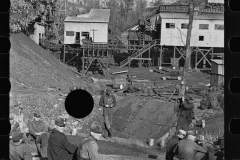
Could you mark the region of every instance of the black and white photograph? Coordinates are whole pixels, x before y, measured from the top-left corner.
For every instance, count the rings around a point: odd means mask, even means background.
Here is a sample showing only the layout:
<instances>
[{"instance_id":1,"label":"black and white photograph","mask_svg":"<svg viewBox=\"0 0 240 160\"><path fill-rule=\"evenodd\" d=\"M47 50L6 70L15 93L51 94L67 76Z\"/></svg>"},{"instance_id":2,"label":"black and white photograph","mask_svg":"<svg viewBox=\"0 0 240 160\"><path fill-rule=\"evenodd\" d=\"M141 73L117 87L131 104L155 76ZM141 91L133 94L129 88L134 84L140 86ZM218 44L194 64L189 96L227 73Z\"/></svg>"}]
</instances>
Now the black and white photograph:
<instances>
[{"instance_id":1,"label":"black and white photograph","mask_svg":"<svg viewBox=\"0 0 240 160\"><path fill-rule=\"evenodd\" d=\"M10 62L10 112L9 119L11 126L11 130L9 134L9 160L153 160L225 160L224 143L224 4L224 0L10 0L11 4L9 14L11 48L9 52Z\"/></svg>"}]
</instances>

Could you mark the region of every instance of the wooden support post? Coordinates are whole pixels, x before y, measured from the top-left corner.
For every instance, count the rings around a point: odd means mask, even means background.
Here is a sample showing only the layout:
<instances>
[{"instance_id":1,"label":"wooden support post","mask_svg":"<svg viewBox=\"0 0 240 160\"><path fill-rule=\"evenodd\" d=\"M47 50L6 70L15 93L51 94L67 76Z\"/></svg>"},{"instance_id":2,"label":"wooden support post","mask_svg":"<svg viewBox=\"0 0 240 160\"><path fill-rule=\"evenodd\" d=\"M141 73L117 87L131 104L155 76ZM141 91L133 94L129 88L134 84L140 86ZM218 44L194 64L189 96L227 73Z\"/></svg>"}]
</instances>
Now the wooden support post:
<instances>
[{"instance_id":1,"label":"wooden support post","mask_svg":"<svg viewBox=\"0 0 240 160\"><path fill-rule=\"evenodd\" d=\"M211 58L212 60L214 57L213 48L212 46Z\"/></svg>"},{"instance_id":2,"label":"wooden support post","mask_svg":"<svg viewBox=\"0 0 240 160\"><path fill-rule=\"evenodd\" d=\"M197 49L195 49L195 69L197 69L197 57L198 53Z\"/></svg>"},{"instance_id":3,"label":"wooden support post","mask_svg":"<svg viewBox=\"0 0 240 160\"><path fill-rule=\"evenodd\" d=\"M128 56L128 63L129 61L128 66L130 69L130 58Z\"/></svg>"},{"instance_id":4,"label":"wooden support post","mask_svg":"<svg viewBox=\"0 0 240 160\"><path fill-rule=\"evenodd\" d=\"M160 57L159 68L162 64L162 55L163 57L162 53L163 49L162 51L162 47L161 45L160 52Z\"/></svg>"},{"instance_id":5,"label":"wooden support post","mask_svg":"<svg viewBox=\"0 0 240 160\"><path fill-rule=\"evenodd\" d=\"M63 46L63 63L65 63L65 43Z\"/></svg>"},{"instance_id":6,"label":"wooden support post","mask_svg":"<svg viewBox=\"0 0 240 160\"><path fill-rule=\"evenodd\" d=\"M85 65L84 62L85 64L84 57L84 48L83 50L82 63L82 71L84 75L85 73L85 67L84 69Z\"/></svg>"},{"instance_id":7,"label":"wooden support post","mask_svg":"<svg viewBox=\"0 0 240 160\"><path fill-rule=\"evenodd\" d=\"M108 78L109 73L108 68L109 70L109 54L107 49L107 63L106 74L106 78Z\"/></svg>"},{"instance_id":8,"label":"wooden support post","mask_svg":"<svg viewBox=\"0 0 240 160\"><path fill-rule=\"evenodd\" d=\"M173 67L177 67L175 66L175 62L176 52L175 47L174 45L174 50L173 63Z\"/></svg>"},{"instance_id":9,"label":"wooden support post","mask_svg":"<svg viewBox=\"0 0 240 160\"><path fill-rule=\"evenodd\" d=\"M150 67L150 61L148 61L148 67ZM150 47L149 50L149 57L147 58L150 58Z\"/></svg>"}]
</instances>

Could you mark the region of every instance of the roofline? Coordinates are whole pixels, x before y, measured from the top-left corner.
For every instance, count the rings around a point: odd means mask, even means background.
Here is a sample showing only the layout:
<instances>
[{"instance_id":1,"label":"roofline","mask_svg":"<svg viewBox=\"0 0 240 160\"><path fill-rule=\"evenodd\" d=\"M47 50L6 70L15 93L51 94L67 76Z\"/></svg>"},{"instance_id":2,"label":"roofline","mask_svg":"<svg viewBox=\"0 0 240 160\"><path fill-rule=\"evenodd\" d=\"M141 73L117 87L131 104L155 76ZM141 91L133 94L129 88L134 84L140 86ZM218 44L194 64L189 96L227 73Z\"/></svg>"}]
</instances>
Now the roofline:
<instances>
[{"instance_id":1,"label":"roofline","mask_svg":"<svg viewBox=\"0 0 240 160\"><path fill-rule=\"evenodd\" d=\"M76 21L75 21L68 20L63 22L67 22L78 23L110 23L106 21L107 22L101 22L93 21L89 22L81 21Z\"/></svg>"}]
</instances>

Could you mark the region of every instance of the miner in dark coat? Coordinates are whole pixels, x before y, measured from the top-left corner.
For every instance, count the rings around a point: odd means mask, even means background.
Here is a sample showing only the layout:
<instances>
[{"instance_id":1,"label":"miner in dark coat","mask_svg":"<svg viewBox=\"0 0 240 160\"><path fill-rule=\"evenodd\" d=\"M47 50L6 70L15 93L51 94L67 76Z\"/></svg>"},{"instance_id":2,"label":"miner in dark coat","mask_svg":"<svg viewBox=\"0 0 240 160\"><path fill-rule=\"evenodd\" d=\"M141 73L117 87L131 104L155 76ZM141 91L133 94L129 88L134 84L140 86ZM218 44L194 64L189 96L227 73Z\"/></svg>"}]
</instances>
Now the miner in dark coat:
<instances>
[{"instance_id":1,"label":"miner in dark coat","mask_svg":"<svg viewBox=\"0 0 240 160\"><path fill-rule=\"evenodd\" d=\"M180 140L184 139L187 133L187 132L183 130L179 130L178 134L176 134L171 138L167 141L166 146L166 160L173 160L175 155L177 155L177 145Z\"/></svg>"},{"instance_id":2,"label":"miner in dark coat","mask_svg":"<svg viewBox=\"0 0 240 160\"><path fill-rule=\"evenodd\" d=\"M72 144L68 141L66 136L63 132L65 127L65 122L63 118L59 118L55 120L55 127L49 137L47 150L48 160L72 160L74 156L76 153L78 147Z\"/></svg>"},{"instance_id":3,"label":"miner in dark coat","mask_svg":"<svg viewBox=\"0 0 240 160\"><path fill-rule=\"evenodd\" d=\"M175 108L175 111L177 111L178 120L177 122L177 126L176 130L180 130L181 129L187 131L189 130L189 127L192 121L193 118L194 120L194 115L193 110L194 106L192 102L192 98L188 96L185 96L180 99L179 98L179 102L177 102L177 108Z\"/></svg>"}]
</instances>

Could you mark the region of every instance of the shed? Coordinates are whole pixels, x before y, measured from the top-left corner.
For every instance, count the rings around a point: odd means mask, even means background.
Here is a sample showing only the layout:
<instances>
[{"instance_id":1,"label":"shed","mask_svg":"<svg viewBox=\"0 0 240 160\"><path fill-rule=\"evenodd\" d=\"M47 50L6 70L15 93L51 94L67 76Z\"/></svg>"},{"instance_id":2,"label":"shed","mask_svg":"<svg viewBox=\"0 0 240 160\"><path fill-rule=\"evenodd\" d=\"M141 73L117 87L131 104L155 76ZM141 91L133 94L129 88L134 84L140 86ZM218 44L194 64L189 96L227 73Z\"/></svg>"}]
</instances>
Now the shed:
<instances>
[{"instance_id":1,"label":"shed","mask_svg":"<svg viewBox=\"0 0 240 160\"><path fill-rule=\"evenodd\" d=\"M224 84L224 60L214 59L212 59L211 62L211 70L210 85L213 86L218 86L222 84L223 82Z\"/></svg>"},{"instance_id":2,"label":"shed","mask_svg":"<svg viewBox=\"0 0 240 160\"><path fill-rule=\"evenodd\" d=\"M43 24L41 23L35 22L34 25L34 30L33 34L30 34L29 36L33 41L39 45L39 43L43 38L44 33L45 35L45 28Z\"/></svg>"},{"instance_id":3,"label":"shed","mask_svg":"<svg viewBox=\"0 0 240 160\"><path fill-rule=\"evenodd\" d=\"M66 17L64 21L65 28L64 29L64 44L81 44L82 40L86 38L92 39L93 44L94 43L101 44L107 44L108 42L108 26L110 15L110 9L91 9L90 13L73 17Z\"/></svg>"}]
</instances>

